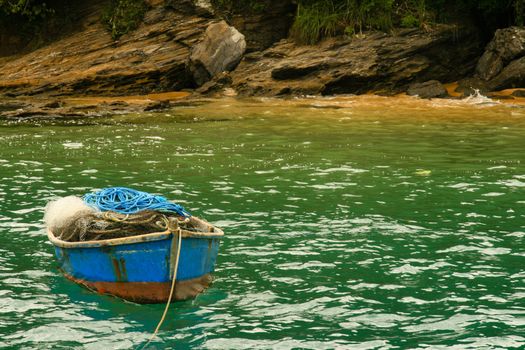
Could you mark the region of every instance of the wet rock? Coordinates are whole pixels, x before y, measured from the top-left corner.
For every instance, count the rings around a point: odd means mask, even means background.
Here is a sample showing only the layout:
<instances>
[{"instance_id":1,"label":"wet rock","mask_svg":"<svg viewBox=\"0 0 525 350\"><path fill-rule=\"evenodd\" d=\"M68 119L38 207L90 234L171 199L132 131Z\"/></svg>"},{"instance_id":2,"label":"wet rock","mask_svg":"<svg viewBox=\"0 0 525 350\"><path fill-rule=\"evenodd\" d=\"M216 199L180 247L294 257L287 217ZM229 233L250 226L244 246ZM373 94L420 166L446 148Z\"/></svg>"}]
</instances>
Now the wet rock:
<instances>
[{"instance_id":1,"label":"wet rock","mask_svg":"<svg viewBox=\"0 0 525 350\"><path fill-rule=\"evenodd\" d=\"M363 36L351 38L339 37L326 40L315 46L299 45L288 39L278 42L253 59L244 59L232 73L232 87L242 95L320 94L328 95L337 94L359 94L373 91L387 95L406 91L411 84L435 80L446 82L456 81L472 74L477 60L484 48L474 29L443 25L438 25L427 31L416 29L403 29L392 35L379 32L367 32Z\"/></svg>"},{"instance_id":2,"label":"wet rock","mask_svg":"<svg viewBox=\"0 0 525 350\"><path fill-rule=\"evenodd\" d=\"M144 109L144 111L156 111L168 109L171 106L169 101L157 101L147 105Z\"/></svg>"},{"instance_id":3,"label":"wet rock","mask_svg":"<svg viewBox=\"0 0 525 350\"><path fill-rule=\"evenodd\" d=\"M109 102L109 106L116 107L128 107L129 105L130 104L124 101L115 101L110 103Z\"/></svg>"},{"instance_id":4,"label":"wet rock","mask_svg":"<svg viewBox=\"0 0 525 350\"><path fill-rule=\"evenodd\" d=\"M14 102L8 101L10 102L4 102L0 103L0 114L7 112L19 110L24 109L22 108L27 107L27 104L26 103Z\"/></svg>"},{"instance_id":5,"label":"wet rock","mask_svg":"<svg viewBox=\"0 0 525 350\"><path fill-rule=\"evenodd\" d=\"M326 66L323 64L313 63L309 63L298 66L284 65L276 68L271 71L271 78L278 80L297 79L310 74L318 71L324 68Z\"/></svg>"},{"instance_id":6,"label":"wet rock","mask_svg":"<svg viewBox=\"0 0 525 350\"><path fill-rule=\"evenodd\" d=\"M511 27L497 30L492 41L488 44L484 53L478 62L476 69L476 75L484 80L490 80L496 77L503 69L506 65L514 59L523 56L525 53L525 28L519 27Z\"/></svg>"},{"instance_id":7,"label":"wet rock","mask_svg":"<svg viewBox=\"0 0 525 350\"><path fill-rule=\"evenodd\" d=\"M42 107L46 108L50 108L53 109L62 107L62 103L59 101L53 101L48 103L47 103Z\"/></svg>"},{"instance_id":8,"label":"wet rock","mask_svg":"<svg viewBox=\"0 0 525 350\"><path fill-rule=\"evenodd\" d=\"M509 64L493 79L488 82L491 91L502 90L504 89L521 87L525 86L525 57L521 58L513 61Z\"/></svg>"},{"instance_id":9,"label":"wet rock","mask_svg":"<svg viewBox=\"0 0 525 350\"><path fill-rule=\"evenodd\" d=\"M471 77L460 80L456 89L454 91L460 93L464 96L476 95L478 93L485 94L489 92L490 90L486 81L476 77Z\"/></svg>"},{"instance_id":10,"label":"wet rock","mask_svg":"<svg viewBox=\"0 0 525 350\"><path fill-rule=\"evenodd\" d=\"M230 86L232 81L229 72L222 72L211 80L207 82L197 89L196 88L196 92L205 95L209 95L217 93L222 91L226 88Z\"/></svg>"},{"instance_id":11,"label":"wet rock","mask_svg":"<svg viewBox=\"0 0 525 350\"><path fill-rule=\"evenodd\" d=\"M0 118L11 119L59 118L70 117L77 117L81 118L86 117L105 116L126 113L139 113L145 111L151 111L167 109L172 107L171 101L181 97L171 96L166 93L166 100L154 100L162 97L157 94L145 96L142 100L139 96L130 98L128 102L119 100L115 98L83 97L65 97L50 101L46 98L26 99L22 103L15 100L5 100L0 103Z\"/></svg>"},{"instance_id":12,"label":"wet rock","mask_svg":"<svg viewBox=\"0 0 525 350\"><path fill-rule=\"evenodd\" d=\"M236 29L228 25L225 20L208 26L201 42L194 46L191 53L189 61L189 69L193 76L195 83L200 86L218 74L226 71L230 71L235 68L240 61L246 49L246 43L243 35Z\"/></svg>"},{"instance_id":13,"label":"wet rock","mask_svg":"<svg viewBox=\"0 0 525 350\"><path fill-rule=\"evenodd\" d=\"M431 80L423 83L418 83L410 85L406 93L411 96L417 96L425 99L446 97L449 96L444 86L439 81L435 80Z\"/></svg>"},{"instance_id":14,"label":"wet rock","mask_svg":"<svg viewBox=\"0 0 525 350\"><path fill-rule=\"evenodd\" d=\"M513 91L511 95L515 97L517 97L524 98L525 96L525 90L515 90L517 91Z\"/></svg>"},{"instance_id":15,"label":"wet rock","mask_svg":"<svg viewBox=\"0 0 525 350\"><path fill-rule=\"evenodd\" d=\"M498 100L512 100L515 98L509 95L490 94L489 94L487 94L487 97Z\"/></svg>"}]
</instances>

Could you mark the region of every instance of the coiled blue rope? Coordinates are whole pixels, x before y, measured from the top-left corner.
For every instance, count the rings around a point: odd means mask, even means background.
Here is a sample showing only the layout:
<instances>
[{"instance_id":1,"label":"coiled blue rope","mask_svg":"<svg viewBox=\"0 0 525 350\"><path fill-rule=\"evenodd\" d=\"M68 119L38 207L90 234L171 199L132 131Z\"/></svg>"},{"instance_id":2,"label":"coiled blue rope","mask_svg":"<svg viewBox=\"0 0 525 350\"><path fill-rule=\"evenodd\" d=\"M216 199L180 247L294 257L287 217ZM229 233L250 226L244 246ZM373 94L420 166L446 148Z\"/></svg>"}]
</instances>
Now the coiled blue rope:
<instances>
[{"instance_id":1,"label":"coiled blue rope","mask_svg":"<svg viewBox=\"0 0 525 350\"><path fill-rule=\"evenodd\" d=\"M124 187L110 187L99 191L86 194L83 198L85 203L94 208L103 211L112 211L124 214L133 214L143 210L151 210L165 212L172 212L184 217L188 217L192 216L182 206L169 201L164 197Z\"/></svg>"}]
</instances>

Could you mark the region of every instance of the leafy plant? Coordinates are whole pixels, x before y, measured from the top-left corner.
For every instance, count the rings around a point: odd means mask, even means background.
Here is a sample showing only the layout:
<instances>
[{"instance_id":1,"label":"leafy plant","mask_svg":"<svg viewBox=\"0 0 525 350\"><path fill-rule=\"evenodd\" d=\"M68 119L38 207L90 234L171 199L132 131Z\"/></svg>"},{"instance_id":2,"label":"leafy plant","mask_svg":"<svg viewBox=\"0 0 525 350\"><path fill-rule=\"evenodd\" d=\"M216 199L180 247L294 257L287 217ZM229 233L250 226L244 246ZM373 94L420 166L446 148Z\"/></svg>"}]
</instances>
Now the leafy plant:
<instances>
[{"instance_id":1,"label":"leafy plant","mask_svg":"<svg viewBox=\"0 0 525 350\"><path fill-rule=\"evenodd\" d=\"M291 33L298 41L309 44L316 43L320 38L339 34L344 34L360 32L366 29L390 30L393 26L393 10L394 0L299 0L295 21L292 27Z\"/></svg>"},{"instance_id":2,"label":"leafy plant","mask_svg":"<svg viewBox=\"0 0 525 350\"><path fill-rule=\"evenodd\" d=\"M115 40L119 38L123 35L137 28L140 24L148 7L144 0L112 0L102 15L103 22L106 23L113 39Z\"/></svg>"},{"instance_id":3,"label":"leafy plant","mask_svg":"<svg viewBox=\"0 0 525 350\"><path fill-rule=\"evenodd\" d=\"M22 16L30 21L42 18L49 14L55 13L53 9L48 7L45 1L17 0L0 0L0 14L3 13L3 17L14 16Z\"/></svg>"},{"instance_id":4,"label":"leafy plant","mask_svg":"<svg viewBox=\"0 0 525 350\"><path fill-rule=\"evenodd\" d=\"M414 16L412 14L408 14L402 18L401 21L400 26L402 27L409 28L418 27L420 24L419 20Z\"/></svg>"},{"instance_id":5,"label":"leafy plant","mask_svg":"<svg viewBox=\"0 0 525 350\"><path fill-rule=\"evenodd\" d=\"M336 35L339 26L343 19L344 14L340 13L335 7L335 4L330 0L325 0L310 5L306 5L299 3L295 20L291 30L292 35L301 42L311 44L316 42L322 37Z\"/></svg>"},{"instance_id":6,"label":"leafy plant","mask_svg":"<svg viewBox=\"0 0 525 350\"><path fill-rule=\"evenodd\" d=\"M214 9L216 9L221 13L227 16L230 16L234 13L246 13L259 14L264 12L269 4L271 4L271 0L259 1L261 0L210 0L211 3Z\"/></svg>"},{"instance_id":7,"label":"leafy plant","mask_svg":"<svg viewBox=\"0 0 525 350\"><path fill-rule=\"evenodd\" d=\"M482 24L481 28L492 34L495 29L515 24L525 25L525 0L297 0L297 11L291 34L297 41L311 45L324 37L341 34L350 35L370 29L388 31L397 26L404 27L419 27L436 21L441 22L458 22L472 20ZM234 0L215 0L219 1L236 1Z\"/></svg>"}]
</instances>

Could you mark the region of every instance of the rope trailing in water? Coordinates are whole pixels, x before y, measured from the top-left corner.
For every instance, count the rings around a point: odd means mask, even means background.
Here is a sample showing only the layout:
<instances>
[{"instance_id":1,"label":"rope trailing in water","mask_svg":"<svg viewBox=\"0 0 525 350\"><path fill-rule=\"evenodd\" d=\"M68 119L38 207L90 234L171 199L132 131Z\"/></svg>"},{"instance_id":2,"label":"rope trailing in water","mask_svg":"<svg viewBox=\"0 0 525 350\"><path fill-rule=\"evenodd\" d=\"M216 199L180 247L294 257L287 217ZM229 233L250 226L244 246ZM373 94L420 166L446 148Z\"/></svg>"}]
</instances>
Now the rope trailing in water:
<instances>
[{"instance_id":1,"label":"rope trailing in water","mask_svg":"<svg viewBox=\"0 0 525 350\"><path fill-rule=\"evenodd\" d=\"M110 187L99 191L86 194L83 198L86 204L96 209L103 211L112 211L123 214L134 214L140 211L149 210L164 212L173 212L185 217L191 217L191 214L185 210L182 206L169 201L165 197L124 187Z\"/></svg>"},{"instance_id":2,"label":"rope trailing in water","mask_svg":"<svg viewBox=\"0 0 525 350\"><path fill-rule=\"evenodd\" d=\"M161 326L164 321L168 311L173 294L175 288L175 284L176 280L179 261L181 247L181 243L182 233L180 228L176 231L178 242L177 252L176 256L174 269L171 286L169 297L162 316L153 334L143 346L139 347L139 350L144 349L154 338L157 334Z\"/></svg>"}]
</instances>

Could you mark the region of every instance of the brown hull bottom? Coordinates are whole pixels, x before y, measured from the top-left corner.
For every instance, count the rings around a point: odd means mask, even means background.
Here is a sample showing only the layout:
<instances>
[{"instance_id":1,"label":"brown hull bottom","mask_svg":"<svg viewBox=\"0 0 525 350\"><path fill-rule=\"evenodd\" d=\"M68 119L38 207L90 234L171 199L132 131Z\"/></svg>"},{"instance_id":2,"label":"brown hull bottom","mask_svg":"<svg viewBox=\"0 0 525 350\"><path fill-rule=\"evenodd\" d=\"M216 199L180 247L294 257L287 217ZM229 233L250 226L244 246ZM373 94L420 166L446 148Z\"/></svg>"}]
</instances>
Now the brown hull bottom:
<instances>
[{"instance_id":1,"label":"brown hull bottom","mask_svg":"<svg viewBox=\"0 0 525 350\"><path fill-rule=\"evenodd\" d=\"M169 295L171 286L171 282L94 282L76 278L70 275L64 274L67 278L89 289L101 294L106 294L118 297L130 301L138 303L163 303L167 302ZM173 300L184 300L193 298L204 291L210 285L212 278L209 273L198 278L181 281L176 281Z\"/></svg>"}]
</instances>

